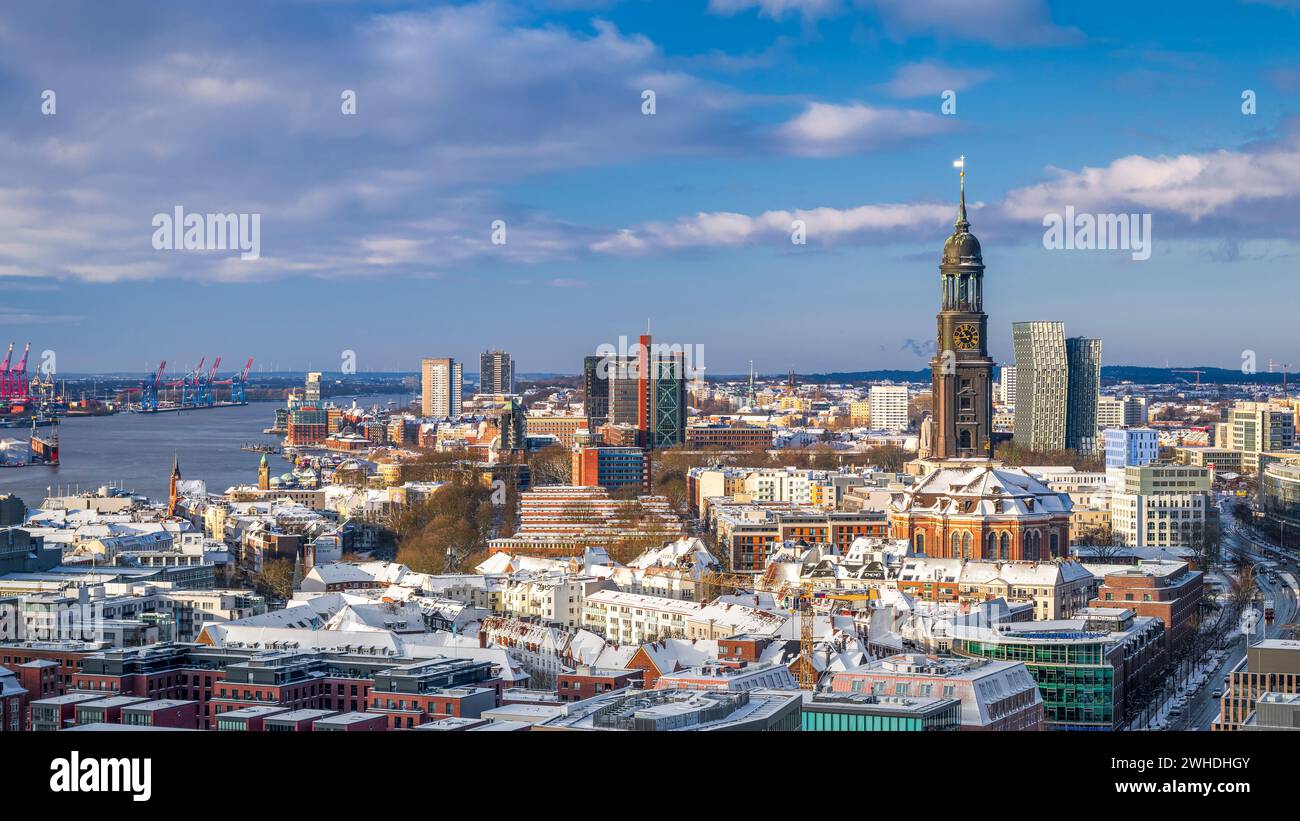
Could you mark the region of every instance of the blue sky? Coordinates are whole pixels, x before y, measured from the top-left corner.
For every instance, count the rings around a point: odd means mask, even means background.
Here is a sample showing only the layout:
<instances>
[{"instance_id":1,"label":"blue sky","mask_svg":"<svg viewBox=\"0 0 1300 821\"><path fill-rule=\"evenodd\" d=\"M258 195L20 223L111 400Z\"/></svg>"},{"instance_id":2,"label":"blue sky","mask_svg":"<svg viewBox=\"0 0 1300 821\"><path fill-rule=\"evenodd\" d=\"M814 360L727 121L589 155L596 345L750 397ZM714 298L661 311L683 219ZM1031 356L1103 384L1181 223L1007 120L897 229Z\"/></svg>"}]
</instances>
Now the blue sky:
<instances>
[{"instance_id":1,"label":"blue sky","mask_svg":"<svg viewBox=\"0 0 1300 821\"><path fill-rule=\"evenodd\" d=\"M1295 338L1300 200L1300 0L1211 4L1050 3L1039 0L608 0L455 4L338 2L111 4L54 1L0 11L0 338L56 351L64 372L191 366L202 356L284 369L336 368L343 350L354 350L361 370L414 369L422 355L452 355L470 362L487 346L512 350L521 371L576 371L583 354L652 323L659 341L703 345L709 372L833 371L925 366L916 344L933 336L939 248L952 226L956 156L967 155L973 229L984 245L992 353L1008 360L1013 320L1063 319L1070 334L1102 337L1105 363L1238 365L1249 348L1263 361L1300 361ZM1044 250L1042 216L1069 206L1086 213L1151 213L1154 253L1142 262L1124 252ZM261 259L244 261L231 252L154 250L152 218L179 205L188 211L261 214ZM789 243L794 218L808 224L807 245ZM340 112L342 90L356 91L356 115ZM941 92L956 91L956 115L941 112ZM490 242L493 220L506 222L505 245ZM656 114L641 114L645 89L656 92ZM1256 93L1256 114L1241 113L1244 89ZM55 91L56 113L41 114L44 90Z\"/></svg>"}]
</instances>

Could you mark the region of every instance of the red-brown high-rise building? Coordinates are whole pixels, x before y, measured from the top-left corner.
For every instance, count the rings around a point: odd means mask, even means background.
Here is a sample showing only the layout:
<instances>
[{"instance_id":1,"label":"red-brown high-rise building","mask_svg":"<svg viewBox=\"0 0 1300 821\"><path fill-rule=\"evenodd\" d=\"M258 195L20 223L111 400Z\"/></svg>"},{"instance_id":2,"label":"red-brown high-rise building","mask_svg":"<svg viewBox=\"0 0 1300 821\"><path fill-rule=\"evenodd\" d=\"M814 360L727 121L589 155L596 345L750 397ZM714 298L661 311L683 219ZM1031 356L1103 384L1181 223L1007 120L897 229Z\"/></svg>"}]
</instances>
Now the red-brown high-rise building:
<instances>
[{"instance_id":1,"label":"red-brown high-rise building","mask_svg":"<svg viewBox=\"0 0 1300 821\"><path fill-rule=\"evenodd\" d=\"M637 427L642 433L643 441L649 442L651 427L650 363L651 336L647 333L639 337L639 347L637 352L638 364L637 378L638 382L638 404Z\"/></svg>"}]
</instances>

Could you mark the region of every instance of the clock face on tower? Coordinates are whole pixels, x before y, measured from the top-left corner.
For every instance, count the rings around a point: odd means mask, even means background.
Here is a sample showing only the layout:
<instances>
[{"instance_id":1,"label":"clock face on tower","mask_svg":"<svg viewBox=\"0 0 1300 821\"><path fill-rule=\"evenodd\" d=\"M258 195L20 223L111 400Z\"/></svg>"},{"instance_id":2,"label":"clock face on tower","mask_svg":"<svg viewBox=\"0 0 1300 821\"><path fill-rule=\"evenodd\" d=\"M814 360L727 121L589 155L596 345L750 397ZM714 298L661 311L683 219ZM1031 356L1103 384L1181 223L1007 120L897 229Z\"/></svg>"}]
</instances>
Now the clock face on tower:
<instances>
[{"instance_id":1,"label":"clock face on tower","mask_svg":"<svg viewBox=\"0 0 1300 821\"><path fill-rule=\"evenodd\" d=\"M976 325L968 323L964 323L956 327L953 334L954 343L958 349L969 350L977 348L979 344L979 332Z\"/></svg>"}]
</instances>

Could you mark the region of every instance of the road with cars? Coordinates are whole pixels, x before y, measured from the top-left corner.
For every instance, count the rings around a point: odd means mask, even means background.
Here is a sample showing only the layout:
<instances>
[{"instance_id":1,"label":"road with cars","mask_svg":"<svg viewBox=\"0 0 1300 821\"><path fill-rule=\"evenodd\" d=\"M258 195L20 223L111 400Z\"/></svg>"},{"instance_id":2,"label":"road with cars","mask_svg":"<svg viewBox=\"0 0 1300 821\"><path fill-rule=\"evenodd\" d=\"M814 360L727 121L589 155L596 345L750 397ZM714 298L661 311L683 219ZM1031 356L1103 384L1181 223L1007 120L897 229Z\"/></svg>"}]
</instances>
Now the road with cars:
<instances>
[{"instance_id":1,"label":"road with cars","mask_svg":"<svg viewBox=\"0 0 1300 821\"><path fill-rule=\"evenodd\" d=\"M1275 617L1271 622L1265 621L1262 612L1256 622L1256 628L1249 638L1252 643L1264 638L1288 637L1291 631L1284 626L1298 621L1297 614L1300 610L1300 592L1297 588L1300 571L1295 558L1254 537L1231 516L1233 497L1225 496L1220 499L1224 552L1249 559L1257 565L1256 584L1263 598L1274 600ZM1202 686L1190 689L1178 714L1167 717L1167 729L1208 730L1219 714L1221 692L1228 674L1246 654L1247 638L1240 627L1235 629L1222 659L1214 662L1211 671L1207 672Z\"/></svg>"}]
</instances>

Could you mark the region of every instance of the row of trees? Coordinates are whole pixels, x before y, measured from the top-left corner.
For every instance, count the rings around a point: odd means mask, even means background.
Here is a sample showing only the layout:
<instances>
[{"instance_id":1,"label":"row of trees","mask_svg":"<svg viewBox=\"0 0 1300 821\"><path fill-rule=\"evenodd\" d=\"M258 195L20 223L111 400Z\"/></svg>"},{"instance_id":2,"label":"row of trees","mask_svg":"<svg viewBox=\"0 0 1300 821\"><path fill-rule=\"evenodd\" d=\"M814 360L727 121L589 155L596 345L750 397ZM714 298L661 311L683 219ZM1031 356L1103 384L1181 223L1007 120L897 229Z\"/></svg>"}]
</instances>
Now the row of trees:
<instances>
[{"instance_id":1,"label":"row of trees","mask_svg":"<svg viewBox=\"0 0 1300 821\"><path fill-rule=\"evenodd\" d=\"M471 568L486 558L487 542L502 517L493 508L491 487L480 470L464 454L429 453L421 461L431 469L431 480L447 483L426 500L406 506L394 519L392 527L398 543L396 561L406 565L416 572L435 573L463 571Z\"/></svg>"},{"instance_id":2,"label":"row of trees","mask_svg":"<svg viewBox=\"0 0 1300 821\"><path fill-rule=\"evenodd\" d=\"M1095 472L1105 470L1104 454L1087 455L1075 450L1065 449L1038 450L1016 443L1014 438L996 446L995 455L998 460L1012 466L1068 466L1080 471Z\"/></svg>"}]
</instances>

